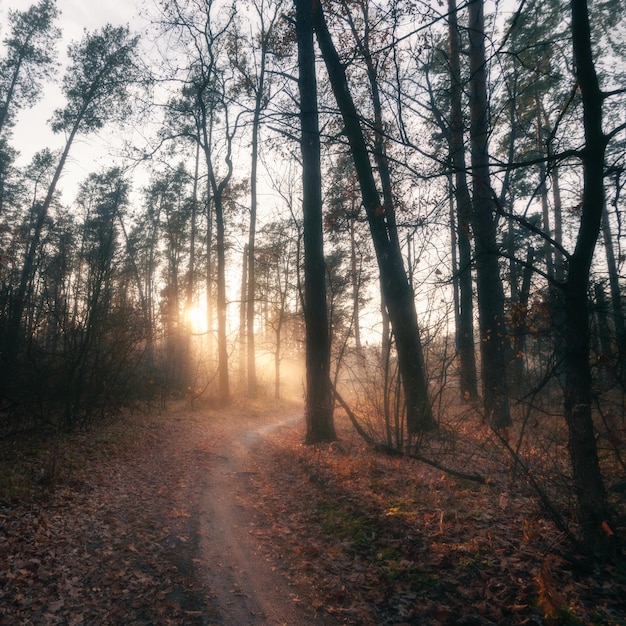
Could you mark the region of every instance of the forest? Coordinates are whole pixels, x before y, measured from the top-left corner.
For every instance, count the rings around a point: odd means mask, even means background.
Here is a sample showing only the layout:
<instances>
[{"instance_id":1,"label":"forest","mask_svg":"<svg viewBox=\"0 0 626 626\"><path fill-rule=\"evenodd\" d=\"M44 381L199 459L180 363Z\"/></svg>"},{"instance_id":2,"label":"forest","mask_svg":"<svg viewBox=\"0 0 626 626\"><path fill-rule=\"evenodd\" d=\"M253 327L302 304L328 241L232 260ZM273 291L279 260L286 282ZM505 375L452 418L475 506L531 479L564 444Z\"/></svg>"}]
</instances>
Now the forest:
<instances>
[{"instance_id":1,"label":"forest","mask_svg":"<svg viewBox=\"0 0 626 626\"><path fill-rule=\"evenodd\" d=\"M342 416L368 445L384 454L419 460L466 481L487 484L493 479L475 460L487 441L508 465L509 479L530 492L577 559L619 562L626 525L626 322L624 304L623 193L626 144L626 8L619 0L430 1L426 0L160 0L141 9L141 29L110 23L63 46L63 17L54 0L8 9L0 55L0 437L6 442L37 434L45 439L82 432L110 418L178 400L225 408L237 398L304 398L305 442L318 447L337 440L336 418ZM18 132L40 108L52 83L63 97L46 112L56 145L21 145ZM101 168L76 174L74 153L91 140L104 151Z\"/></svg>"}]
</instances>

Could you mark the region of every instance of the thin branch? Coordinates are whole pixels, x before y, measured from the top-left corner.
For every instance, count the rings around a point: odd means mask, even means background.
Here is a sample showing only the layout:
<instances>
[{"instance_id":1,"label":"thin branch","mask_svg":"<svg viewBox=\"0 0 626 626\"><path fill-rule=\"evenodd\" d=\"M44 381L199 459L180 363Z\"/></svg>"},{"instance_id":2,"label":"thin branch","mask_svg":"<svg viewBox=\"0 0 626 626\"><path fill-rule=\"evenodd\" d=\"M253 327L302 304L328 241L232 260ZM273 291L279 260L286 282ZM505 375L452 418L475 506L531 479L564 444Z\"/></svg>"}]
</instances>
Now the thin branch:
<instances>
[{"instance_id":1,"label":"thin branch","mask_svg":"<svg viewBox=\"0 0 626 626\"><path fill-rule=\"evenodd\" d=\"M419 455L404 452L387 444L378 442L365 431L355 414L339 393L331 381L331 388L337 401L346 412L350 420L360 436L370 445L376 450L388 454L413 459L436 468L437 469L457 478L474 482L481 484L488 484L488 480L484 476L472 473L462 472L445 466L435 461Z\"/></svg>"},{"instance_id":2,"label":"thin branch","mask_svg":"<svg viewBox=\"0 0 626 626\"><path fill-rule=\"evenodd\" d=\"M578 546L579 542L571 532L560 513L555 508L545 492L535 478L532 472L511 446L502 434L495 429L493 431L503 447L507 450L514 460L522 469L530 484L539 497L543 506L557 527L568 539L573 545Z\"/></svg>"}]
</instances>

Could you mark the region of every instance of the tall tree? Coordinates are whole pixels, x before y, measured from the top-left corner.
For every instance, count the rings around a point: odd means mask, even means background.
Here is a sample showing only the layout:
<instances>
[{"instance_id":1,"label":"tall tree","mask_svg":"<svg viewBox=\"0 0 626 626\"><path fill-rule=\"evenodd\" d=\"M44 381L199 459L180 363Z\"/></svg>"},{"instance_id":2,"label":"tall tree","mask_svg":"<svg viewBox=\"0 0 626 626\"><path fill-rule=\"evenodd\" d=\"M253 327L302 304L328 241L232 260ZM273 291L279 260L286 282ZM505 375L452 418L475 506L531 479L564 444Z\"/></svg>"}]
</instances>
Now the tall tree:
<instances>
[{"instance_id":1,"label":"tall tree","mask_svg":"<svg viewBox=\"0 0 626 626\"><path fill-rule=\"evenodd\" d=\"M626 381L626 323L624 315L622 300L622 290L620 284L618 268L614 248L610 220L610 215L605 202L603 209L602 224L602 232L606 258L611 298L611 305L614 329L617 348L618 372L622 380Z\"/></svg>"},{"instance_id":2,"label":"tall tree","mask_svg":"<svg viewBox=\"0 0 626 626\"><path fill-rule=\"evenodd\" d=\"M458 22L456 0L448 0L448 40L450 87L450 116L448 136L451 164L453 169L454 183L453 187L456 207L456 226L455 231L459 254L459 264L455 271L455 280L458 285L459 300L456 313L457 339L460 362L460 392L474 402L478 396L475 352L474 347L474 317L472 273L471 269L472 255L470 236L470 223L472 211L472 203L467 181L462 100L464 85L462 81L460 57L462 48Z\"/></svg>"},{"instance_id":3,"label":"tall tree","mask_svg":"<svg viewBox=\"0 0 626 626\"><path fill-rule=\"evenodd\" d=\"M470 78L469 87L471 162L472 185L473 189L472 231L474 236L481 348L481 372L485 417L498 428L510 425L507 379L506 373L508 352L504 308L504 296L499 266L499 253L496 234L496 203L490 181L489 162L489 121L485 45L484 0L471 0L468 4L468 21Z\"/></svg>"},{"instance_id":4,"label":"tall tree","mask_svg":"<svg viewBox=\"0 0 626 626\"><path fill-rule=\"evenodd\" d=\"M115 293L116 258L118 250L118 235L116 224L127 203L129 187L117 168L98 174L92 174L81 186L78 198L78 204L84 212L84 218L79 256L83 270L82 287L77 293L81 298L75 309L75 338L65 356L67 363L64 385L65 401L63 412L63 425L66 430L72 430L78 423L79 419L84 419L97 395L101 394L106 381L99 379L104 369L100 363L109 327Z\"/></svg>"},{"instance_id":5,"label":"tall tree","mask_svg":"<svg viewBox=\"0 0 626 626\"><path fill-rule=\"evenodd\" d=\"M558 132L560 126L567 126L572 100L572 90L567 73L563 71L560 56L555 54L555 42L570 37L562 13L562 2L529 0L517 10L507 24L508 48L515 54L505 55L505 102L500 106L507 111L507 130L501 149L506 163L529 161L529 166L517 169L509 167L506 172L508 207L508 230L504 246L509 259L511 330L513 336L514 378L516 382L528 380L524 375L525 357L523 348L528 330L527 322L529 294L523 287L530 285L528 270L534 266L547 284L543 288L555 328L562 327L563 303L558 285L564 278L562 238L562 215L559 179L559 160L554 158L555 149L563 150L567 143L567 134ZM528 228L520 228L513 208L523 198L529 198L524 214L537 203L542 209L530 217L541 237L530 245ZM554 333L554 347L548 363L557 364L562 362L563 348L559 333ZM528 245L541 252L530 259Z\"/></svg>"},{"instance_id":6,"label":"tall tree","mask_svg":"<svg viewBox=\"0 0 626 626\"><path fill-rule=\"evenodd\" d=\"M268 68L274 41L274 35L281 13L283 3L279 0L256 0L253 4L258 29L251 43L252 67L245 56L236 55L235 65L242 75L246 91L250 92L253 97L251 138L250 183L250 213L246 262L247 266L246 323L247 380L248 395L255 398L257 391L255 335L255 249L257 225L259 145L263 114L269 102L270 86ZM241 38L237 37L234 47L238 51Z\"/></svg>"},{"instance_id":7,"label":"tall tree","mask_svg":"<svg viewBox=\"0 0 626 626\"><path fill-rule=\"evenodd\" d=\"M6 52L4 58L0 59L0 136L10 125L18 109L33 104L39 96L42 79L50 77L53 69L55 54L55 44L60 35L60 30L53 25L58 15L55 0L42 0L24 11L9 11L8 18L10 31L4 42Z\"/></svg>"},{"instance_id":8,"label":"tall tree","mask_svg":"<svg viewBox=\"0 0 626 626\"><path fill-rule=\"evenodd\" d=\"M306 442L310 444L334 440L336 436L332 412L332 398L330 382L330 337L326 295L322 224L321 155L313 31L313 8L310 0L295 0L296 16L296 33L298 50L301 138L302 168L302 199L304 226L304 313L306 325L306 423L307 427Z\"/></svg>"},{"instance_id":9,"label":"tall tree","mask_svg":"<svg viewBox=\"0 0 626 626\"><path fill-rule=\"evenodd\" d=\"M365 300L364 295L364 287L370 279L367 268L372 260L366 249L366 243L363 239L364 234L359 223L360 204L359 197L359 187L350 154L341 154L330 172L330 181L326 192L328 207L325 214L324 225L332 241L338 245L348 236L350 259L350 265L348 273L351 285L352 304L351 333L354 339L354 345L357 355L362 355L361 322L360 318L362 306Z\"/></svg>"},{"instance_id":10,"label":"tall tree","mask_svg":"<svg viewBox=\"0 0 626 626\"><path fill-rule=\"evenodd\" d=\"M55 111L52 121L52 127L55 132L65 132L66 141L45 197L36 208L37 216L24 260L20 281L10 315L7 337L7 358L10 367L14 362L18 351L20 322L26 303L27 292L33 276L37 248L45 221L56 192L57 186L76 136L99 130L108 122L121 119L128 111L129 86L139 77L134 59L138 38L130 35L128 27L115 28L108 24L99 31L86 34L80 42L70 45L68 52L70 63L63 80L63 92L67 101L65 107Z\"/></svg>"},{"instance_id":11,"label":"tall tree","mask_svg":"<svg viewBox=\"0 0 626 626\"><path fill-rule=\"evenodd\" d=\"M604 178L605 156L608 138L603 131L603 103L605 96L601 90L593 57L589 11L586 0L571 0L572 38L576 76L580 90L583 108L584 147L579 154L583 167L583 187L580 226L574 251L570 256L565 289L566 313L565 366L566 370L565 415L569 432L569 448L579 509L582 532L586 547L593 552L608 552L615 543L615 536L609 525L611 514L599 464L592 414L592 384L589 360L590 345L588 292L590 271L594 250L600 230L605 199Z\"/></svg>"},{"instance_id":12,"label":"tall tree","mask_svg":"<svg viewBox=\"0 0 626 626\"><path fill-rule=\"evenodd\" d=\"M149 211L156 219L156 224L162 243L162 254L164 265L162 276L161 303L162 321L165 334L165 361L167 365L165 373L167 386L182 391L189 385L188 340L188 330L184 314L187 297L183 266L191 255L192 219L194 210L193 187L189 189L190 177L182 162L174 169L154 179L146 190L146 198Z\"/></svg>"},{"instance_id":13,"label":"tall tree","mask_svg":"<svg viewBox=\"0 0 626 626\"><path fill-rule=\"evenodd\" d=\"M407 277L398 236L393 204L381 203L365 137L349 86L344 67L332 40L321 5L315 4L313 16L315 31L337 103L344 123L343 131L349 142L361 191L362 201L365 208L379 268L383 298L390 320L395 339L407 410L407 425L411 432L433 428L435 424L429 399L424 360L413 292Z\"/></svg>"},{"instance_id":14,"label":"tall tree","mask_svg":"<svg viewBox=\"0 0 626 626\"><path fill-rule=\"evenodd\" d=\"M299 244L293 223L289 218L265 224L260 232L261 240L258 250L257 269L257 290L255 296L257 300L263 302L263 325L268 336L264 348L274 355L274 397L278 399L281 395L281 364L287 348L287 332L290 319L294 319L293 306L296 301L295 294L295 279L298 274L296 253Z\"/></svg>"},{"instance_id":15,"label":"tall tree","mask_svg":"<svg viewBox=\"0 0 626 626\"><path fill-rule=\"evenodd\" d=\"M218 380L220 400L224 403L230 402L229 362L227 329L226 254L226 233L225 202L227 190L233 174L233 142L238 129L237 122L232 122L232 101L228 93L228 85L232 78L225 54L229 29L233 26L234 8L224 11L211 0L187 3L180 0L168 0L163 6L166 27L182 34L185 54L189 61L183 95L188 104L187 109L196 127L196 135L204 155L208 178L208 187L214 209L217 286L217 298ZM220 133L216 132L217 121L221 122ZM212 229L207 229L208 235L212 234Z\"/></svg>"}]
</instances>

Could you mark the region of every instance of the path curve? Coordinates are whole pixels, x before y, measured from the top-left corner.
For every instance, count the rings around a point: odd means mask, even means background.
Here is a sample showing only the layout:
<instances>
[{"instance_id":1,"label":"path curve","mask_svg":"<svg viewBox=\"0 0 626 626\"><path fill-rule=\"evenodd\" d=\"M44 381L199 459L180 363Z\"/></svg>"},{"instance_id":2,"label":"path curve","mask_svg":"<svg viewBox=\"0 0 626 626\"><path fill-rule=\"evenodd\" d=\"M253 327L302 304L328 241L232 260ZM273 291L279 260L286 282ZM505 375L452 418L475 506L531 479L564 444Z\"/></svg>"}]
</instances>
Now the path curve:
<instances>
[{"instance_id":1,"label":"path curve","mask_svg":"<svg viewBox=\"0 0 626 626\"><path fill-rule=\"evenodd\" d=\"M286 625L323 624L321 617L312 615L301 602L297 592L277 569L273 559L263 555L257 540L251 533L252 516L245 502L246 492L249 488L246 483L254 472L251 463L254 452L264 435L282 428L294 428L302 416L298 413L271 423L266 422L240 432L234 440L224 445L218 454L214 454L200 502L199 519L199 539L200 560L204 578L213 593L222 625L243 626L257 624Z\"/></svg>"}]
</instances>

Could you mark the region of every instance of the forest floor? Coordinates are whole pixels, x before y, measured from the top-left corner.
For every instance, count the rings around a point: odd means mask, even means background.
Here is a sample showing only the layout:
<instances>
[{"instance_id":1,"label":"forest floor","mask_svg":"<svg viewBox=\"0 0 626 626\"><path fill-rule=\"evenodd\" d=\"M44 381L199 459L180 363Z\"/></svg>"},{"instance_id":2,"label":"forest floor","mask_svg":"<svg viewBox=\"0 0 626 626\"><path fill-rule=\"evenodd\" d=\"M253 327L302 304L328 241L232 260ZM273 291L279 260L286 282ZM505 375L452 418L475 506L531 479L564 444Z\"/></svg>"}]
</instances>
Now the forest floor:
<instances>
[{"instance_id":1,"label":"forest floor","mask_svg":"<svg viewBox=\"0 0 626 626\"><path fill-rule=\"evenodd\" d=\"M575 571L563 555L568 547L526 491L508 486L498 477L485 485L457 478L415 460L384 455L369 448L342 417L337 419L340 441L327 446L303 446L302 406L261 400L237 403L226 410L178 403L163 411L139 412L57 440L1 440L0 445L0 624L149 625L346 624L379 625L426 624L626 624L626 566L608 566L585 572ZM465 471L495 473L477 460Z\"/></svg>"}]
</instances>

